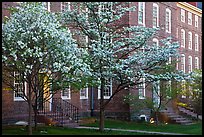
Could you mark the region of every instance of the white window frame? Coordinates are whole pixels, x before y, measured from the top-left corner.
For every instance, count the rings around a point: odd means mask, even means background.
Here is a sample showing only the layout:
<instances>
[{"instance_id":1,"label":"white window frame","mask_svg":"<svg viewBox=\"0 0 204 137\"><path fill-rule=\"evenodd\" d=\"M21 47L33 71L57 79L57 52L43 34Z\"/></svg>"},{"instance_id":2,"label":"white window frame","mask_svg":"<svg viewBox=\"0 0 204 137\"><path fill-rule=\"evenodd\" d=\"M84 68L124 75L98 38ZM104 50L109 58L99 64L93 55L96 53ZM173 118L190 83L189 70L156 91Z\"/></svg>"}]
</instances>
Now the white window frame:
<instances>
[{"instance_id":1,"label":"white window frame","mask_svg":"<svg viewBox=\"0 0 204 137\"><path fill-rule=\"evenodd\" d=\"M157 48L159 45L159 40L157 38L153 38L153 44L156 43Z\"/></svg>"},{"instance_id":2,"label":"white window frame","mask_svg":"<svg viewBox=\"0 0 204 137\"><path fill-rule=\"evenodd\" d=\"M154 107L158 107L161 100L160 99L160 81L157 81L153 82L153 97ZM155 90L156 87L157 93Z\"/></svg>"},{"instance_id":3,"label":"white window frame","mask_svg":"<svg viewBox=\"0 0 204 137\"><path fill-rule=\"evenodd\" d=\"M153 28L159 27L159 8L158 4L154 3L153 4ZM154 16L154 9L156 9L156 16ZM154 25L154 21L156 24L156 26ZM156 19L156 23L155 21L155 18Z\"/></svg>"},{"instance_id":4,"label":"white window frame","mask_svg":"<svg viewBox=\"0 0 204 137\"><path fill-rule=\"evenodd\" d=\"M171 33L171 11L168 7L166 10L165 21L166 31L167 33ZM169 18L167 18L167 12L169 14ZM167 26L167 24L168 24L168 25Z\"/></svg>"},{"instance_id":5,"label":"white window frame","mask_svg":"<svg viewBox=\"0 0 204 137\"><path fill-rule=\"evenodd\" d=\"M189 56L188 59L188 72L191 73L192 71L192 56Z\"/></svg>"},{"instance_id":6,"label":"white window frame","mask_svg":"<svg viewBox=\"0 0 204 137\"><path fill-rule=\"evenodd\" d=\"M87 88L81 89L80 92L80 99L88 99L88 86ZM85 95L82 96L81 94L82 92L83 91Z\"/></svg>"},{"instance_id":7,"label":"white window frame","mask_svg":"<svg viewBox=\"0 0 204 137\"><path fill-rule=\"evenodd\" d=\"M198 34L195 34L195 51L199 51L199 38Z\"/></svg>"},{"instance_id":8,"label":"white window frame","mask_svg":"<svg viewBox=\"0 0 204 137\"><path fill-rule=\"evenodd\" d=\"M192 25L192 13L190 12L188 12L188 24L191 25Z\"/></svg>"},{"instance_id":9,"label":"white window frame","mask_svg":"<svg viewBox=\"0 0 204 137\"><path fill-rule=\"evenodd\" d=\"M138 93L139 100L140 99L145 99L146 97L145 93L146 95L145 90L145 85L146 87L145 82L145 78L141 78L140 82L142 82L142 83L137 85Z\"/></svg>"},{"instance_id":10,"label":"white window frame","mask_svg":"<svg viewBox=\"0 0 204 137\"><path fill-rule=\"evenodd\" d=\"M198 17L199 16L195 15L195 27L199 28L198 27Z\"/></svg>"},{"instance_id":11,"label":"white window frame","mask_svg":"<svg viewBox=\"0 0 204 137\"><path fill-rule=\"evenodd\" d=\"M181 29L181 47L185 48L185 40L186 42L185 37L185 30L183 29Z\"/></svg>"},{"instance_id":12,"label":"white window frame","mask_svg":"<svg viewBox=\"0 0 204 137\"><path fill-rule=\"evenodd\" d=\"M67 10L71 10L71 7L70 2L61 2L60 4L61 8L60 6L61 10L61 12L64 12L65 11L65 7L69 9Z\"/></svg>"},{"instance_id":13,"label":"white window frame","mask_svg":"<svg viewBox=\"0 0 204 137\"><path fill-rule=\"evenodd\" d=\"M48 11L50 12L50 2L43 2L43 3Z\"/></svg>"},{"instance_id":14,"label":"white window frame","mask_svg":"<svg viewBox=\"0 0 204 137\"><path fill-rule=\"evenodd\" d=\"M138 2L138 24L145 26L145 2ZM142 13L142 22L140 19L140 13ZM141 9L141 5L143 8L144 9Z\"/></svg>"},{"instance_id":15,"label":"white window frame","mask_svg":"<svg viewBox=\"0 0 204 137\"><path fill-rule=\"evenodd\" d=\"M107 85L106 83L105 88L109 87L110 91L110 96L108 96L104 95L104 99L109 99L112 95L112 79L108 80L111 81L109 83L111 84ZM98 99L102 98L101 97L101 89L100 88L102 87L98 87ZM104 93L105 95L105 90Z\"/></svg>"},{"instance_id":16,"label":"white window frame","mask_svg":"<svg viewBox=\"0 0 204 137\"><path fill-rule=\"evenodd\" d=\"M26 101L21 97L16 97L15 95L17 94L15 92L17 91L14 90L14 101ZM20 75L18 74L20 73L14 72L14 87L16 87L16 85L21 85L22 84L23 85L22 81L21 83L16 83L15 79L16 75ZM25 94L27 93L27 82L24 82ZM22 86L21 88L23 88ZM22 94L23 94L23 93L22 92Z\"/></svg>"},{"instance_id":17,"label":"white window frame","mask_svg":"<svg viewBox=\"0 0 204 137\"><path fill-rule=\"evenodd\" d=\"M70 85L69 87L62 90L61 93L61 99L64 100L71 99L71 90ZM68 96L66 95L67 96L63 96L63 94L64 90L68 90Z\"/></svg>"},{"instance_id":18,"label":"white window frame","mask_svg":"<svg viewBox=\"0 0 204 137\"><path fill-rule=\"evenodd\" d=\"M195 69L199 69L199 58L197 57L195 57Z\"/></svg>"},{"instance_id":19,"label":"white window frame","mask_svg":"<svg viewBox=\"0 0 204 137\"><path fill-rule=\"evenodd\" d=\"M188 32L188 49L191 49L192 51L192 32Z\"/></svg>"},{"instance_id":20,"label":"white window frame","mask_svg":"<svg viewBox=\"0 0 204 137\"><path fill-rule=\"evenodd\" d=\"M182 85L181 91L182 89L183 93L185 92L186 88L186 81L184 80L182 80L181 84L182 82L181 86ZM181 98L186 98L186 95L182 95Z\"/></svg>"},{"instance_id":21,"label":"white window frame","mask_svg":"<svg viewBox=\"0 0 204 137\"><path fill-rule=\"evenodd\" d=\"M185 10L183 9L181 9L181 22L184 22L185 24Z\"/></svg>"},{"instance_id":22,"label":"white window frame","mask_svg":"<svg viewBox=\"0 0 204 137\"><path fill-rule=\"evenodd\" d=\"M185 54L181 54L181 69L185 74Z\"/></svg>"}]
</instances>

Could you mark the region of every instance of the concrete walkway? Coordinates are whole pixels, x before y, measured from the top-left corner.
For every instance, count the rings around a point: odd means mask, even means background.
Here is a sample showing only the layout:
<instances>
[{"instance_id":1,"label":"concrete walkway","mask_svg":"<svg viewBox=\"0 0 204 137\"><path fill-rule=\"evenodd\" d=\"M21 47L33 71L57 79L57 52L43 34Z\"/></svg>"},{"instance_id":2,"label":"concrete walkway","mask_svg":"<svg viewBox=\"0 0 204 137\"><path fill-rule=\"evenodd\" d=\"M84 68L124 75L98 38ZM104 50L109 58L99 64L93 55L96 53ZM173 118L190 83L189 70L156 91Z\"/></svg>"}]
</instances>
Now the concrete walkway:
<instances>
[{"instance_id":1,"label":"concrete walkway","mask_svg":"<svg viewBox=\"0 0 204 137\"><path fill-rule=\"evenodd\" d=\"M148 131L138 130L134 130L122 129L108 128L104 128L104 130L120 131L134 132L141 133L153 134L162 135L190 135L188 134L175 133L161 132ZM97 130L100 128L96 127L92 127L78 126L80 127L76 127L74 128L87 129L97 129Z\"/></svg>"}]
</instances>

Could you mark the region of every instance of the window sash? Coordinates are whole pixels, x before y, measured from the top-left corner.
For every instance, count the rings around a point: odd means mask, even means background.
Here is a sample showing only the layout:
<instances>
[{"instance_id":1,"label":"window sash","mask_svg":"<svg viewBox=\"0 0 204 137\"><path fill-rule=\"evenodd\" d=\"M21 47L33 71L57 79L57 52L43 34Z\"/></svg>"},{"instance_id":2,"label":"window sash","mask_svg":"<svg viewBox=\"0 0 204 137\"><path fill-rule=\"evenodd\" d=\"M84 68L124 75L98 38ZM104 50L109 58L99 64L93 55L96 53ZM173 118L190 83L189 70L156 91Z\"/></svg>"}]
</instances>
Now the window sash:
<instances>
[{"instance_id":1,"label":"window sash","mask_svg":"<svg viewBox=\"0 0 204 137\"><path fill-rule=\"evenodd\" d=\"M61 98L64 99L71 99L71 94L70 85L68 88L64 88L61 92Z\"/></svg>"},{"instance_id":2,"label":"window sash","mask_svg":"<svg viewBox=\"0 0 204 137\"><path fill-rule=\"evenodd\" d=\"M87 88L81 89L80 92L80 99L88 99L88 86Z\"/></svg>"},{"instance_id":3,"label":"window sash","mask_svg":"<svg viewBox=\"0 0 204 137\"><path fill-rule=\"evenodd\" d=\"M110 80L105 80L106 86L105 84L104 91L104 99L109 99L112 95L112 79L108 79ZM101 97L101 91L99 86L98 88L98 99L102 98Z\"/></svg>"},{"instance_id":4,"label":"window sash","mask_svg":"<svg viewBox=\"0 0 204 137\"><path fill-rule=\"evenodd\" d=\"M20 74L18 72L14 72L14 89L15 87L14 94L14 101L24 101L24 99L20 96L23 96L23 92L25 92L26 94L27 90L26 92L27 88L26 90L27 86L27 85L26 81L23 85L23 83L20 78ZM24 87L22 86L24 85ZM26 91L23 91L24 90Z\"/></svg>"},{"instance_id":5,"label":"window sash","mask_svg":"<svg viewBox=\"0 0 204 137\"><path fill-rule=\"evenodd\" d=\"M70 2L61 2L61 12L65 12L66 9L70 10L71 8Z\"/></svg>"}]
</instances>

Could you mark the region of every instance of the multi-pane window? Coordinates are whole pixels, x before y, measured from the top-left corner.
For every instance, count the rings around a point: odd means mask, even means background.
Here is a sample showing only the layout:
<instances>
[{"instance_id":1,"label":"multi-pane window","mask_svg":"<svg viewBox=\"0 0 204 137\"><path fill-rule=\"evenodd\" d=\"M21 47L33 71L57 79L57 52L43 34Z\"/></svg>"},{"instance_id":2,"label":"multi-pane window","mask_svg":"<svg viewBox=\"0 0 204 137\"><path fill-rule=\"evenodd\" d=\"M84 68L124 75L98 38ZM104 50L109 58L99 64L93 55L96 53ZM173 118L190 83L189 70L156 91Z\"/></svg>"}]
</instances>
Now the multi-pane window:
<instances>
[{"instance_id":1,"label":"multi-pane window","mask_svg":"<svg viewBox=\"0 0 204 137\"><path fill-rule=\"evenodd\" d=\"M198 17L199 16L195 15L195 27L198 27Z\"/></svg>"},{"instance_id":2,"label":"multi-pane window","mask_svg":"<svg viewBox=\"0 0 204 137\"><path fill-rule=\"evenodd\" d=\"M183 53L181 56L181 69L185 74L185 55Z\"/></svg>"},{"instance_id":3,"label":"multi-pane window","mask_svg":"<svg viewBox=\"0 0 204 137\"><path fill-rule=\"evenodd\" d=\"M138 24L140 24L144 26L145 26L145 2L138 2Z\"/></svg>"},{"instance_id":4,"label":"multi-pane window","mask_svg":"<svg viewBox=\"0 0 204 137\"><path fill-rule=\"evenodd\" d=\"M188 24L191 25L192 25L192 13L190 12L188 12Z\"/></svg>"},{"instance_id":5,"label":"multi-pane window","mask_svg":"<svg viewBox=\"0 0 204 137\"><path fill-rule=\"evenodd\" d=\"M199 58L197 57L195 57L195 69L199 69Z\"/></svg>"},{"instance_id":6,"label":"multi-pane window","mask_svg":"<svg viewBox=\"0 0 204 137\"><path fill-rule=\"evenodd\" d=\"M72 9L70 7L70 2L61 2L61 12L63 12L67 10L68 10Z\"/></svg>"},{"instance_id":7,"label":"multi-pane window","mask_svg":"<svg viewBox=\"0 0 204 137\"><path fill-rule=\"evenodd\" d=\"M81 90L80 91L80 99L88 99L88 88L88 87Z\"/></svg>"},{"instance_id":8,"label":"multi-pane window","mask_svg":"<svg viewBox=\"0 0 204 137\"><path fill-rule=\"evenodd\" d=\"M192 72L192 56L189 56L188 59L188 69L189 73Z\"/></svg>"},{"instance_id":9,"label":"multi-pane window","mask_svg":"<svg viewBox=\"0 0 204 137\"><path fill-rule=\"evenodd\" d=\"M153 28L159 27L159 6L155 3L153 3Z\"/></svg>"},{"instance_id":10,"label":"multi-pane window","mask_svg":"<svg viewBox=\"0 0 204 137\"><path fill-rule=\"evenodd\" d=\"M191 49L192 49L192 32L188 32L188 48Z\"/></svg>"},{"instance_id":11,"label":"multi-pane window","mask_svg":"<svg viewBox=\"0 0 204 137\"><path fill-rule=\"evenodd\" d=\"M180 97L185 98L186 98L186 93L185 95L186 87L186 81L184 80L182 80L181 87L182 92L182 96Z\"/></svg>"},{"instance_id":12,"label":"multi-pane window","mask_svg":"<svg viewBox=\"0 0 204 137\"><path fill-rule=\"evenodd\" d=\"M181 21L184 22L185 22L185 10L183 9L181 9Z\"/></svg>"},{"instance_id":13,"label":"multi-pane window","mask_svg":"<svg viewBox=\"0 0 204 137\"><path fill-rule=\"evenodd\" d=\"M160 81L155 81L157 82L153 82L153 99L154 107L158 107L160 102Z\"/></svg>"},{"instance_id":14,"label":"multi-pane window","mask_svg":"<svg viewBox=\"0 0 204 137\"><path fill-rule=\"evenodd\" d=\"M185 49L185 30L183 29L181 29L181 47L184 47Z\"/></svg>"},{"instance_id":15,"label":"multi-pane window","mask_svg":"<svg viewBox=\"0 0 204 137\"><path fill-rule=\"evenodd\" d=\"M171 10L167 8L166 11L166 16L165 20L166 30L167 33L171 33Z\"/></svg>"},{"instance_id":16,"label":"multi-pane window","mask_svg":"<svg viewBox=\"0 0 204 137\"><path fill-rule=\"evenodd\" d=\"M159 42L158 39L154 38L153 39L153 45L158 47L159 46Z\"/></svg>"},{"instance_id":17,"label":"multi-pane window","mask_svg":"<svg viewBox=\"0 0 204 137\"><path fill-rule=\"evenodd\" d=\"M110 80L105 80L104 94L104 99L109 99L111 97L112 93L112 79L108 79ZM101 97L101 91L99 86L98 91L98 99L102 98Z\"/></svg>"},{"instance_id":18,"label":"multi-pane window","mask_svg":"<svg viewBox=\"0 0 204 137\"><path fill-rule=\"evenodd\" d=\"M71 99L71 93L70 86L66 88L64 88L61 92L61 98L64 99Z\"/></svg>"},{"instance_id":19,"label":"multi-pane window","mask_svg":"<svg viewBox=\"0 0 204 137\"><path fill-rule=\"evenodd\" d=\"M23 97L23 92L26 93L26 83L23 83L22 80L22 75L21 77L20 73L16 72L14 72L14 89L15 87L14 94L14 101L22 101L23 100L22 95Z\"/></svg>"},{"instance_id":20,"label":"multi-pane window","mask_svg":"<svg viewBox=\"0 0 204 137\"><path fill-rule=\"evenodd\" d=\"M195 34L195 51L199 51L199 43L198 34Z\"/></svg>"},{"instance_id":21,"label":"multi-pane window","mask_svg":"<svg viewBox=\"0 0 204 137\"><path fill-rule=\"evenodd\" d=\"M50 2L43 2L44 5L49 12L50 12Z\"/></svg>"},{"instance_id":22,"label":"multi-pane window","mask_svg":"<svg viewBox=\"0 0 204 137\"><path fill-rule=\"evenodd\" d=\"M137 86L139 99L145 99L145 80L143 77L140 82Z\"/></svg>"}]
</instances>

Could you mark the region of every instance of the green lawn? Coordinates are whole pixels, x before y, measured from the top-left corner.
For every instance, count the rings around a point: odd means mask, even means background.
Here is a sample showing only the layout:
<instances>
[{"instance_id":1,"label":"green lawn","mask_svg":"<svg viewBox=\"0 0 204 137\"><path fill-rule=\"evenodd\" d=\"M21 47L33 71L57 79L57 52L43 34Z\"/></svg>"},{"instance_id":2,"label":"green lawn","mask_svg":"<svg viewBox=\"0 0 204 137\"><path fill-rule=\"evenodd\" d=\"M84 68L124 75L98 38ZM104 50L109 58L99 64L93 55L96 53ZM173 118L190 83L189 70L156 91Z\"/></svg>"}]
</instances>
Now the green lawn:
<instances>
[{"instance_id":1,"label":"green lawn","mask_svg":"<svg viewBox=\"0 0 204 137\"><path fill-rule=\"evenodd\" d=\"M40 128L39 126L37 131L33 131L33 135L149 135L147 134L139 133L135 133L119 131L106 131L102 132L102 133L97 130L91 129L77 129L71 128L55 127L41 126ZM25 127L19 126L15 126L11 127L11 126L9 127L3 127L2 131L2 135L25 135L28 133L25 131Z\"/></svg>"},{"instance_id":2,"label":"green lawn","mask_svg":"<svg viewBox=\"0 0 204 137\"><path fill-rule=\"evenodd\" d=\"M105 128L115 128L141 130L150 131L161 132L178 133L187 134L202 135L202 123L200 122L195 123L197 124L188 125L170 124L166 124L158 125L158 126L147 123L142 123L130 122L115 120L107 120L109 119L105 120ZM41 134L50 135L148 135L146 134L142 133L138 133L119 131L106 131L102 132L102 133L97 130L91 129L82 129L66 128L62 127L46 126L39 126L37 131L33 131L34 136L35 135L43 135ZM26 135L27 133L24 126L10 126L4 127L3 125L2 130L2 135ZM83 125L84 126L98 127L99 124L97 119L96 123Z\"/></svg>"},{"instance_id":3,"label":"green lawn","mask_svg":"<svg viewBox=\"0 0 204 137\"><path fill-rule=\"evenodd\" d=\"M162 132L179 133L185 134L189 134L202 135L202 122L197 122L196 124L188 125L170 124L166 124L158 125L158 126L148 123L142 123L130 122L115 120L105 120L105 128L119 128L124 129L141 130L149 131ZM97 119L96 123L90 124L86 124L85 126L99 127L98 126L99 124Z\"/></svg>"}]
</instances>

